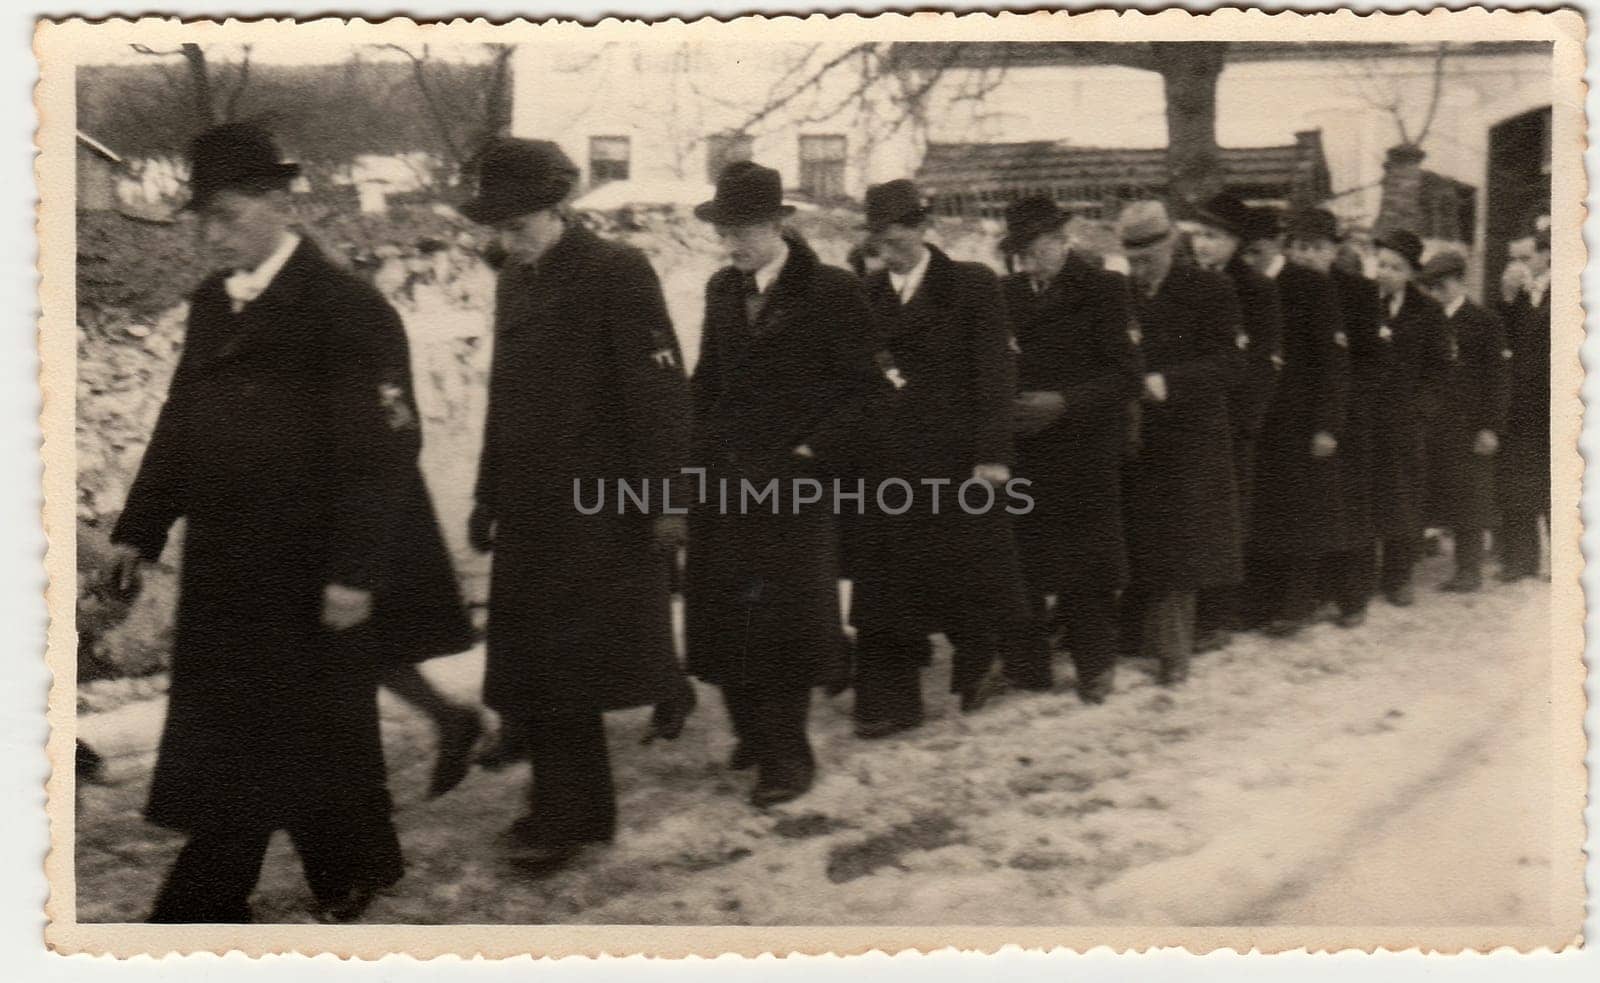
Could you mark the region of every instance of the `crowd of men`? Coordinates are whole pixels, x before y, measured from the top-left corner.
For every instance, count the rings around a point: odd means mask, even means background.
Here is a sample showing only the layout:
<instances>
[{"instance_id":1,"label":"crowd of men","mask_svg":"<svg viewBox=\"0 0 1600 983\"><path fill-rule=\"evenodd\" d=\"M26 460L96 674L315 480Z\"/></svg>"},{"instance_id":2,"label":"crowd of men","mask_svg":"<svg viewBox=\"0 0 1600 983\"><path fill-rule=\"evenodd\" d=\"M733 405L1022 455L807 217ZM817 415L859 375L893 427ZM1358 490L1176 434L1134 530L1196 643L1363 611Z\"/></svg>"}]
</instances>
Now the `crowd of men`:
<instances>
[{"instance_id":1,"label":"crowd of men","mask_svg":"<svg viewBox=\"0 0 1600 983\"><path fill-rule=\"evenodd\" d=\"M1221 194L1196 211L1185 237L1159 201L1128 204L1118 222L1127 275L1071 250L1067 215L1046 197L1014 202L999 247L1012 274L953 259L930 242L930 209L908 179L869 188L856 273L828 265L789 227L779 173L749 161L729 165L696 216L712 226L728 261L708 282L699 360L689 378L656 274L642 252L593 234L567 209L579 172L555 143L504 139L485 153L465 216L491 230L501 254L488 411L468 540L492 557L484 701L503 721L494 761L532 760L527 810L505 834L506 855L529 872L557 869L618 828L603 713L653 706L649 739L677 737L697 702L690 676L719 689L734 742L729 768L755 771L749 800L762 809L804 796L818 771L807 729L813 688L853 689L856 735L880 740L921 727L932 633L952 642L949 687L962 713L977 713L1006 688L1052 689L1054 649L1066 648L1083 702L1106 701L1125 652L1150 656L1164 685L1182 684L1192 656L1245 629L1290 636L1332 604L1344 629L1360 624L1372 597L1410 606L1425 526L1449 530L1457 564L1445 590L1481 588L1485 533L1497 513L1502 580L1539 572L1539 516L1548 512L1549 242L1541 233L1522 243L1501 311L1466 298L1466 262L1399 229L1377 239L1373 279L1344 268L1335 218L1321 209L1280 216ZM244 921L270 833L290 832L323 921L350 921L404 871L386 786L375 697L383 684L431 715L441 734L432 794L444 794L468 772L480 729L477 710L445 701L416 670L418 660L465 647L469 631L416 458L421 438L400 319L371 286L332 265L293 228L284 190L295 171L258 126L231 123L200 136L192 149L192 202L213 274L194 292L182 360L114 538L113 583L130 591L178 518L187 519L169 711L146 815L188 835L150 916L164 922ZM575 509L576 482L659 479L686 508ZM896 508L869 490L851 503L790 492L806 480L915 490ZM686 663L672 644L670 562L685 545ZM731 483L783 489L770 508L730 509L703 490ZM952 508L951 496L1013 487L1023 481L1031 509Z\"/></svg>"}]
</instances>

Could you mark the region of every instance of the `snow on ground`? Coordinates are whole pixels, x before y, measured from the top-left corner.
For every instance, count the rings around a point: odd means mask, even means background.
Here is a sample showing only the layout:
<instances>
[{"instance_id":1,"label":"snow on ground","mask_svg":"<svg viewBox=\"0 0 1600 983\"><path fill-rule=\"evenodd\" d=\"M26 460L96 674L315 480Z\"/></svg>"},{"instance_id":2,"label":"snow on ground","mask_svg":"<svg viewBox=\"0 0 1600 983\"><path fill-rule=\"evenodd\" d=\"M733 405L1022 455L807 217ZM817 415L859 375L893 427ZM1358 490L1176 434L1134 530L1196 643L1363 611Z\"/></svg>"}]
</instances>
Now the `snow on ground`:
<instances>
[{"instance_id":1,"label":"snow on ground","mask_svg":"<svg viewBox=\"0 0 1600 983\"><path fill-rule=\"evenodd\" d=\"M1545 919L1550 897L1549 585L1526 582L1465 598L1433 592L1446 564L1436 558L1424 569L1420 605L1404 611L1376 602L1367 626L1347 633L1325 623L1289 642L1242 635L1228 650L1200 658L1186 688L1161 690L1137 659L1120 669L1118 693L1103 707L1083 707L1071 692L1068 662L1059 663L1062 686L1050 694L1012 694L975 717L959 717L944 691L945 651L925 679L931 719L906 738L868 744L850 736L849 697L815 700L812 726L822 767L816 789L800 800L763 814L746 804L749 776L724 769L731 742L715 692L701 687L701 707L679 742L641 747L646 711L612 714L610 728L623 825L615 845L589 850L573 868L536 880L502 863L495 838L522 809L527 767L475 773L449 797L423 802L433 736L415 713L384 696L385 737L409 875L365 917L389 923L1078 924L1535 924ZM165 702L154 698L80 720L81 734L110 754L111 785L85 787L80 794L76 884L81 921L140 919L180 841L139 818ZM307 921L307 895L294 854L279 836L256 894L258 919ZM482 672L481 650L431 662L426 669L448 689L470 696Z\"/></svg>"}]
</instances>

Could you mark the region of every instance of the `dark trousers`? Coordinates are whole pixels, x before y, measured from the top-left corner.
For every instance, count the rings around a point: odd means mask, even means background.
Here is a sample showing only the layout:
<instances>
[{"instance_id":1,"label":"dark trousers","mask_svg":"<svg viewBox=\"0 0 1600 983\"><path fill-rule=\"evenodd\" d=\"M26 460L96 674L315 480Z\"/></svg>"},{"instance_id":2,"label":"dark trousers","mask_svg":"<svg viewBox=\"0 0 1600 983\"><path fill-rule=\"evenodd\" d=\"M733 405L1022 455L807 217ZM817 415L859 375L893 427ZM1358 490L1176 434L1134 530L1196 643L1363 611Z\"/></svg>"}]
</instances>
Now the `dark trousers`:
<instances>
[{"instance_id":1,"label":"dark trousers","mask_svg":"<svg viewBox=\"0 0 1600 983\"><path fill-rule=\"evenodd\" d=\"M1525 507L1525 503L1503 506L1501 524L1497 538L1497 544L1504 574L1533 576L1539 572L1541 559L1541 550L1539 521L1542 511Z\"/></svg>"},{"instance_id":2,"label":"dark trousers","mask_svg":"<svg viewBox=\"0 0 1600 983\"><path fill-rule=\"evenodd\" d=\"M1081 589L1057 597L1056 616L1062 627L1063 640L1073 661L1079 685L1094 680L1115 668L1118 654L1118 594L1116 590Z\"/></svg>"},{"instance_id":3,"label":"dark trousers","mask_svg":"<svg viewBox=\"0 0 1600 983\"><path fill-rule=\"evenodd\" d=\"M1385 592L1392 592L1410 584L1414 568L1421 554L1422 546L1419 536L1391 536L1383 538L1381 546L1382 556L1379 568L1379 586Z\"/></svg>"},{"instance_id":4,"label":"dark trousers","mask_svg":"<svg viewBox=\"0 0 1600 983\"><path fill-rule=\"evenodd\" d=\"M722 694L734 735L754 759L762 778L781 776L796 770L814 766L815 761L807 732L811 690L809 686L798 686L788 680L752 681L722 688Z\"/></svg>"},{"instance_id":5,"label":"dark trousers","mask_svg":"<svg viewBox=\"0 0 1600 983\"><path fill-rule=\"evenodd\" d=\"M906 723L920 722L923 712L921 685L921 669L931 659L931 645L927 636L868 630L858 635L855 674L855 694L854 715L858 721L891 720Z\"/></svg>"},{"instance_id":6,"label":"dark trousers","mask_svg":"<svg viewBox=\"0 0 1600 983\"><path fill-rule=\"evenodd\" d=\"M529 833L543 843L554 845L609 841L613 838L616 824L616 802L602 711L595 709L536 718L523 723L532 765L532 779L529 789Z\"/></svg>"},{"instance_id":7,"label":"dark trousers","mask_svg":"<svg viewBox=\"0 0 1600 983\"><path fill-rule=\"evenodd\" d=\"M178 924L205 923L245 923L251 920L249 899L257 883L273 830L265 827L201 830L191 834L168 873L148 920L153 923ZM310 816L287 827L311 891L319 903L335 903L356 888L384 888L398 881L405 871L399 842L390 817L387 797L376 797L368 808Z\"/></svg>"},{"instance_id":8,"label":"dark trousers","mask_svg":"<svg viewBox=\"0 0 1600 983\"><path fill-rule=\"evenodd\" d=\"M1456 574L1475 581L1481 577L1482 561L1485 553L1484 542L1485 529L1479 524L1464 524L1451 527L1451 533L1454 544L1454 563Z\"/></svg>"},{"instance_id":9,"label":"dark trousers","mask_svg":"<svg viewBox=\"0 0 1600 983\"><path fill-rule=\"evenodd\" d=\"M1375 541L1361 548L1347 550L1324 557L1328 593L1338 606L1341 614L1348 615L1356 614L1365 610L1375 589L1375 580L1377 547Z\"/></svg>"},{"instance_id":10,"label":"dark trousers","mask_svg":"<svg viewBox=\"0 0 1600 983\"><path fill-rule=\"evenodd\" d=\"M1255 556L1252 574L1253 590L1259 598L1266 618L1297 622L1309 621L1315 613L1317 606L1318 573L1321 561L1320 557L1292 554L1264 552Z\"/></svg>"}]
</instances>

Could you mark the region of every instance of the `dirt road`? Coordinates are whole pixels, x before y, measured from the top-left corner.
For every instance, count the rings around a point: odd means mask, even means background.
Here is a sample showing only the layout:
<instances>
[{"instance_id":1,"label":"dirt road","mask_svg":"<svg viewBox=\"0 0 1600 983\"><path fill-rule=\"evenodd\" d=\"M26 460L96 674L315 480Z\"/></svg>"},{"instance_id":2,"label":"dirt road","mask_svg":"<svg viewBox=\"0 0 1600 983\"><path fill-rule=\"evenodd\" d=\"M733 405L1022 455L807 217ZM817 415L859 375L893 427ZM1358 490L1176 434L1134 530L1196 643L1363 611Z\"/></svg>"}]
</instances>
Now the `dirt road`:
<instances>
[{"instance_id":1,"label":"dirt road","mask_svg":"<svg viewBox=\"0 0 1600 983\"><path fill-rule=\"evenodd\" d=\"M943 693L943 661L926 678L931 720L908 738L868 744L850 737L848 697L814 704L821 777L810 796L764 815L745 804L748 777L722 767L731 743L714 694L702 689L702 708L676 744L640 747L644 713L613 714L611 732L624 824L616 845L586 854L576 868L532 881L501 863L493 840L521 809L526 770L477 774L440 802L420 802L432 748L432 734L409 710L385 701L386 740L410 874L367 918L387 922L922 924L1531 924L1543 921L1551 889L1547 584L1526 582L1464 599L1434 592L1443 572L1437 559L1423 572L1420 605L1404 611L1376 603L1367 626L1349 633L1324 624L1286 643L1250 636L1199 660L1188 687L1163 691L1137 661L1120 670L1118 694L1103 707L1083 707L1069 691L1010 696L977 717L961 718ZM77 858L80 919L117 921L140 918L178 841L138 818L164 706L155 699L82 720L83 734L112 754L112 785L83 790ZM257 894L258 918L305 921L307 896L294 857L279 838ZM427 667L446 686L470 694L481 672L481 653L468 653Z\"/></svg>"}]
</instances>

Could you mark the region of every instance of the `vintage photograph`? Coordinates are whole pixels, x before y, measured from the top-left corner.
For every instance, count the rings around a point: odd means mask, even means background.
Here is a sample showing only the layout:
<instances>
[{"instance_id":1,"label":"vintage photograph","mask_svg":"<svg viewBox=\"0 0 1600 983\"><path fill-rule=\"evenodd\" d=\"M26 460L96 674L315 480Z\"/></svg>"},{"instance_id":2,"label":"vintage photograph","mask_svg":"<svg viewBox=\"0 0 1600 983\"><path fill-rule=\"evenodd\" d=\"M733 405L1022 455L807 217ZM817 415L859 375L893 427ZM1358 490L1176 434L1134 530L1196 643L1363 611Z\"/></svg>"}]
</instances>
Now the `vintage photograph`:
<instances>
[{"instance_id":1,"label":"vintage photograph","mask_svg":"<svg viewBox=\"0 0 1600 983\"><path fill-rule=\"evenodd\" d=\"M65 22L39 25L47 514L52 570L51 943L65 951L390 951L401 927L436 927L416 952L705 951L673 926L740 927L757 953L797 925L841 951L871 944L875 926L979 926L997 941L1477 947L1575 944L1582 923L1583 667L1576 510L1583 22L1576 14L1456 15L1422 18L1115 20L1059 15L605 24ZM618 927L609 935L494 935L492 926Z\"/></svg>"}]
</instances>

